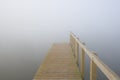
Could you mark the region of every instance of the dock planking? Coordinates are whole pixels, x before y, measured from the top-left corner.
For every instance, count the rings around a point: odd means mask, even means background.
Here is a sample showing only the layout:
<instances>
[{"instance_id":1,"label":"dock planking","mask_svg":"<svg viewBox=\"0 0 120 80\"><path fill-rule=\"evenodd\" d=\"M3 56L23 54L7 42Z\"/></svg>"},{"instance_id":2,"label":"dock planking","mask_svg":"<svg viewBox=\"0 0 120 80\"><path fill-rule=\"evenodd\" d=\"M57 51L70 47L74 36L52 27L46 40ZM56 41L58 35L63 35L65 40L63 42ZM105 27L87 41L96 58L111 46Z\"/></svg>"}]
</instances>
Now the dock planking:
<instances>
[{"instance_id":1,"label":"dock planking","mask_svg":"<svg viewBox=\"0 0 120 80\"><path fill-rule=\"evenodd\" d=\"M73 55L71 49L70 45L67 43L55 43L57 44L53 44L53 45L49 51L47 56L46 57L44 61L41 65L36 74L33 80L81 80L81 78L79 70L76 63Z\"/></svg>"},{"instance_id":2,"label":"dock planking","mask_svg":"<svg viewBox=\"0 0 120 80\"><path fill-rule=\"evenodd\" d=\"M105 76L110 80L120 80L120 77L112 70L100 59L96 53L97 52L91 51L87 48L83 42L81 42L71 31L70 36L70 41L68 45L68 43L64 43L54 44L49 51L47 56L46 58L38 70L33 80L84 80L85 78L85 60L85 55L87 55L89 57L90 61L90 80L97 80L97 68L102 71ZM77 66L78 65L80 66Z\"/></svg>"}]
</instances>

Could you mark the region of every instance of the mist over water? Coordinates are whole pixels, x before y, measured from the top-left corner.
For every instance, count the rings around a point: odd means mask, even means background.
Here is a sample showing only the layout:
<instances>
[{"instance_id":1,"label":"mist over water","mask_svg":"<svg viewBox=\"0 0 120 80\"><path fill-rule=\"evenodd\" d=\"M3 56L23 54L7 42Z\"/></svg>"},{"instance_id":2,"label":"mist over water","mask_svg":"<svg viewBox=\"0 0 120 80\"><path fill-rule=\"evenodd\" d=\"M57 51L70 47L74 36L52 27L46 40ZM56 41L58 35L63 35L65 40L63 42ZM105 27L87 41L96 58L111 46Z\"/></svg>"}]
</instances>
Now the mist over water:
<instances>
[{"instance_id":1,"label":"mist over water","mask_svg":"<svg viewBox=\"0 0 120 80\"><path fill-rule=\"evenodd\" d=\"M96 52L101 59L112 69L119 75L120 75L120 42L120 1L118 0L96 0L61 0L1 0L0 3L0 80L32 80L40 64L41 64L45 57L49 49L52 45L54 43L65 42L69 42L69 35L70 31L71 31L78 36L81 41L85 42L87 47L92 50ZM99 80L106 80L102 74L98 71L99 75L98 76ZM86 74L89 69L88 65L90 64L86 64ZM87 63L90 61L87 57Z\"/></svg>"}]
</instances>

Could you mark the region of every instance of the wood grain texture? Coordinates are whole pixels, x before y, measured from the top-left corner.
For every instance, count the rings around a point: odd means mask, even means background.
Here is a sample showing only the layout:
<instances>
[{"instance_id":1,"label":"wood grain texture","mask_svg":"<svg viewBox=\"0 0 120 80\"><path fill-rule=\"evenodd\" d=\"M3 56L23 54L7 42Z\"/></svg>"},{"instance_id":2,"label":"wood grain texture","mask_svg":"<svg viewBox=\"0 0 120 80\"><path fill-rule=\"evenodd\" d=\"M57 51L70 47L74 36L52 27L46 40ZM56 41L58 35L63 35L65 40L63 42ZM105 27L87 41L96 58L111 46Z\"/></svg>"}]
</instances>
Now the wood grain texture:
<instances>
[{"instance_id":1,"label":"wood grain texture","mask_svg":"<svg viewBox=\"0 0 120 80\"><path fill-rule=\"evenodd\" d=\"M54 44L50 50L49 51L47 56L46 57L44 61L38 70L33 80L81 80L80 72L79 71L77 66L73 55L71 49L70 45L66 43L61 43L59 44Z\"/></svg>"},{"instance_id":2,"label":"wood grain texture","mask_svg":"<svg viewBox=\"0 0 120 80\"><path fill-rule=\"evenodd\" d=\"M89 50L85 45L86 44L82 42L72 33L70 33L70 43L72 48L74 48L74 44L72 43L76 43L75 42L79 44L80 48L82 48L87 56L89 57L91 61L91 65L92 67L91 68L92 72L90 72L95 74L90 74L93 76L91 76L91 80L93 80L92 78L94 78L94 80L97 79L96 78L97 73L96 73L94 68L93 70L94 66L96 69L96 67L100 69L105 75L109 80L120 80L120 77L112 70L98 57L94 52ZM81 64L81 66L83 65L85 64ZM81 57L83 58L82 55ZM92 64L93 63L95 64Z\"/></svg>"}]
</instances>

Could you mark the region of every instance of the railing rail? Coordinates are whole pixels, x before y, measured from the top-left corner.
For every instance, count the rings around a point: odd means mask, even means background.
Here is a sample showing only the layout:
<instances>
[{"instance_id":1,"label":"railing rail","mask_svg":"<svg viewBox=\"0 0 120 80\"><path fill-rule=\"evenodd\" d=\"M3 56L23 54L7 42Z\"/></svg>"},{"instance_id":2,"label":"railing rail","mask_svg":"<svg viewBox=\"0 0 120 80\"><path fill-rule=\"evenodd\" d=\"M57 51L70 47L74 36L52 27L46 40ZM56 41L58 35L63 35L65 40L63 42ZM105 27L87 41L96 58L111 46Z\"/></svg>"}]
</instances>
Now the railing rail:
<instances>
[{"instance_id":1,"label":"railing rail","mask_svg":"<svg viewBox=\"0 0 120 80\"><path fill-rule=\"evenodd\" d=\"M78 58L79 48L79 46L81 50L80 59L80 70L82 79L84 80L84 70L85 58L85 54L87 54L90 59L90 80L96 80L97 79L96 74L97 76L96 68L98 67L105 75L109 80L120 80L120 77L114 72L105 64L101 60L97 55L97 54L93 52L88 49L87 48L84 44L85 43L80 42L80 40L72 33L70 33L70 44L72 48L72 52L73 51L76 62L78 63Z\"/></svg>"}]
</instances>

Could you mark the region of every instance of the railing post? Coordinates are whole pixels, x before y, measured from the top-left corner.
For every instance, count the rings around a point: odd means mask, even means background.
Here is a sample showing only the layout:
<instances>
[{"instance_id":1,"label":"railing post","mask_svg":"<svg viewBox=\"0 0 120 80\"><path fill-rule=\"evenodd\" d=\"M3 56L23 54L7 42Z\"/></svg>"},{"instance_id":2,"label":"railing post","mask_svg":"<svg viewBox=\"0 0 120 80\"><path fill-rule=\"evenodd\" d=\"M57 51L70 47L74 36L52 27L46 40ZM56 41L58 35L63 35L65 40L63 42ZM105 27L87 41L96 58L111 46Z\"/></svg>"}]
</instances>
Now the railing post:
<instances>
[{"instance_id":1,"label":"railing post","mask_svg":"<svg viewBox=\"0 0 120 80\"><path fill-rule=\"evenodd\" d=\"M74 58L76 58L75 49L75 39L73 37L73 52Z\"/></svg>"},{"instance_id":2,"label":"railing post","mask_svg":"<svg viewBox=\"0 0 120 80\"><path fill-rule=\"evenodd\" d=\"M70 33L70 45L72 48L72 37Z\"/></svg>"},{"instance_id":3,"label":"railing post","mask_svg":"<svg viewBox=\"0 0 120 80\"><path fill-rule=\"evenodd\" d=\"M84 73L85 61L85 51L82 49L81 48L81 51L80 60L81 58L80 63L80 69L82 80L84 80Z\"/></svg>"},{"instance_id":4,"label":"railing post","mask_svg":"<svg viewBox=\"0 0 120 80\"><path fill-rule=\"evenodd\" d=\"M75 60L77 64L78 62L78 46L76 40L75 42Z\"/></svg>"},{"instance_id":5,"label":"railing post","mask_svg":"<svg viewBox=\"0 0 120 80\"><path fill-rule=\"evenodd\" d=\"M91 58L90 65L90 80L96 80L97 78L97 72L96 67L97 69L96 65L92 59ZM95 53L92 54L97 55Z\"/></svg>"},{"instance_id":6,"label":"railing post","mask_svg":"<svg viewBox=\"0 0 120 80\"><path fill-rule=\"evenodd\" d=\"M71 32L70 37L70 43L72 50L73 54L74 52L74 42L73 37Z\"/></svg>"},{"instance_id":7,"label":"railing post","mask_svg":"<svg viewBox=\"0 0 120 80\"><path fill-rule=\"evenodd\" d=\"M120 80L120 77L114 72L105 64L98 58L100 57L97 57L97 55L86 48L85 43L80 42L82 41L77 40L77 38L72 32L71 35L71 41L70 41L72 49L72 52L75 59L76 61L76 58L79 59L78 57L80 57L78 55L80 54L75 54L79 52L78 51L76 52L77 49L75 48L79 47L81 48L80 61L80 69L82 80L84 80L84 73L85 59L85 52L87 54L90 59L90 80L96 80L97 78L97 72L96 67L98 67L105 75L109 80ZM76 42L78 44L77 47L76 46Z\"/></svg>"}]
</instances>

